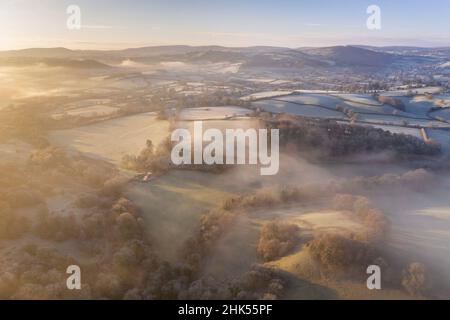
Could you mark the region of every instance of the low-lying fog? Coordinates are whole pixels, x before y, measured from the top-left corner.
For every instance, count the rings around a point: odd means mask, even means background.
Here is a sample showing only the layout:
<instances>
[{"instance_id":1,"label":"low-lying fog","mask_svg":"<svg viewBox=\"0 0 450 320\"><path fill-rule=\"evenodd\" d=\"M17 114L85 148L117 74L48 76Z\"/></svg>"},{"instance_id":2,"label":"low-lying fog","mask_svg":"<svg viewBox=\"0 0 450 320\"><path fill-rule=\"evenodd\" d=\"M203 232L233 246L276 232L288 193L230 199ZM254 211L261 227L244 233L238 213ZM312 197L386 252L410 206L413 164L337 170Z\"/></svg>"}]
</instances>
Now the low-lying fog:
<instances>
[{"instance_id":1,"label":"low-lying fog","mask_svg":"<svg viewBox=\"0 0 450 320\"><path fill-rule=\"evenodd\" d=\"M250 193L256 189L287 185L309 185L320 184L325 185L333 181L343 181L360 176L368 177L389 174L401 175L413 169L393 164L355 163L342 164L326 163L314 163L297 156L281 154L280 173L273 177L261 177L257 168L253 167L239 166L219 175L210 173L173 172L151 185L135 185L129 192L129 197L139 205L147 209L146 217L148 225L156 234L160 230L164 230L156 240L156 244L165 258L175 260L186 240L198 227L198 219L210 209L216 206L230 195L242 193ZM382 210L391 222L391 228L385 244L398 254L399 250L403 253L406 260L411 262L419 261L430 267L435 268L449 275L450 261L450 199L448 195L450 184L450 176L437 178L436 184L425 186L421 192L414 191L409 188L396 190L395 193L377 190L370 198L376 208ZM257 222L246 217L241 217L235 228L221 239L207 269L214 273L233 273L246 268L256 261L255 244L259 234ZM279 210L277 218L284 219L283 214L288 214L292 219L292 211ZM314 209L298 209L299 216Z\"/></svg>"}]
</instances>

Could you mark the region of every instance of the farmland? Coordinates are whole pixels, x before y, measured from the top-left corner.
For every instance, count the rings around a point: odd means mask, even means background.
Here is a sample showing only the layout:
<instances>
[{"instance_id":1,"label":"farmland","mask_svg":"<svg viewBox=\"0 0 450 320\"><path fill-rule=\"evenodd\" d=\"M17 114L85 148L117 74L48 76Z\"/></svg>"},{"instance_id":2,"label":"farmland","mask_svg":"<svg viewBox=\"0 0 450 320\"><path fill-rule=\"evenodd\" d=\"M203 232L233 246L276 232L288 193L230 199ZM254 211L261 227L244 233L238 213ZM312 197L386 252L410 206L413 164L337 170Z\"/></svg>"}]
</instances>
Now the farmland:
<instances>
[{"instance_id":1,"label":"farmland","mask_svg":"<svg viewBox=\"0 0 450 320\"><path fill-rule=\"evenodd\" d=\"M145 145L146 139L151 139L154 144L158 144L169 135L169 124L164 121L156 120L155 114L147 113L119 118L86 126L73 129L51 132L50 139L55 145L64 146L70 146L71 150L78 151L117 164L122 160L122 157L128 154L138 154Z\"/></svg>"},{"instance_id":2,"label":"farmland","mask_svg":"<svg viewBox=\"0 0 450 320\"><path fill-rule=\"evenodd\" d=\"M422 96L406 96L407 92L402 91L382 92L383 95L390 96L400 100L405 105L405 110L398 110L390 105L380 103L368 94L349 94L305 93L288 95L267 99L262 99L252 103L253 107L267 112L291 114L309 118L318 118L340 120L363 125L369 125L396 133L410 134L420 138L418 129L425 128L433 128L433 139L442 144L445 151L450 147L447 137L450 127L447 117L446 109L438 110L433 109L441 100L445 100L447 96L441 94L435 98L426 98ZM437 88L421 89L420 92L438 92Z\"/></svg>"},{"instance_id":3,"label":"farmland","mask_svg":"<svg viewBox=\"0 0 450 320\"><path fill-rule=\"evenodd\" d=\"M9 67L1 67L0 116L0 163L2 167L0 208L10 228L0 223L0 268L16 275L9 280L29 278L26 268L11 270L11 262L25 266L30 259L45 274L59 274L68 258L81 265L89 288L75 298L210 299L393 299L418 297L403 285L405 274L417 263L426 266L428 274L446 274L449 237L448 212L448 156L450 152L450 125L447 113L449 97L447 84L426 80L433 67L403 56L392 65L374 67L347 65L340 52L376 56L385 62L386 54L359 48L341 47L323 49L239 48L168 47L105 52L64 52L58 59L45 57L27 58L1 60ZM174 130L182 127L192 132L195 121L202 121L203 129L278 129L280 133L279 172L273 176L261 176L259 165L211 166L203 164L178 166L171 162L172 143L167 139ZM47 285L48 277L18 284L16 292L7 292L12 298L36 298L27 285L38 286L49 298L72 297ZM366 291L366 265L377 263L394 275L383 291ZM449 297L450 284L443 281L419 297ZM62 263L49 268L47 247Z\"/></svg>"},{"instance_id":4,"label":"farmland","mask_svg":"<svg viewBox=\"0 0 450 320\"><path fill-rule=\"evenodd\" d=\"M230 106L223 107L216 107L210 108L206 107L202 108L191 108L182 110L180 116L180 120L188 121L188 120L192 121L199 120L218 120L249 115L253 112L248 109Z\"/></svg>"}]
</instances>

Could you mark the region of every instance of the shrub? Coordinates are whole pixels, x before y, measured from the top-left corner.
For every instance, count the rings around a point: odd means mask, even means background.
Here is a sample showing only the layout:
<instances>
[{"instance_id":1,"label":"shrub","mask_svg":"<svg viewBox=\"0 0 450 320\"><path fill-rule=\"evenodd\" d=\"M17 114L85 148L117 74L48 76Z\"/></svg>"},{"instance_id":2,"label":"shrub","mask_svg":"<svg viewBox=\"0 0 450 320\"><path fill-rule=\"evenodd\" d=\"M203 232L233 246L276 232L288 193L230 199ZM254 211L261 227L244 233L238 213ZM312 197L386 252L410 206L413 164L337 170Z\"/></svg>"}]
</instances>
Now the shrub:
<instances>
[{"instance_id":1,"label":"shrub","mask_svg":"<svg viewBox=\"0 0 450 320\"><path fill-rule=\"evenodd\" d=\"M265 261L271 261L286 255L297 244L299 229L297 225L277 222L271 222L266 224L262 228L257 250L259 257Z\"/></svg>"},{"instance_id":2,"label":"shrub","mask_svg":"<svg viewBox=\"0 0 450 320\"><path fill-rule=\"evenodd\" d=\"M374 249L366 243L348 238L337 234L320 234L307 244L308 251L313 259L319 264L322 275L327 277L331 276L337 278L344 274L348 276L355 274L359 274L363 273L370 262L375 260L376 256Z\"/></svg>"},{"instance_id":3,"label":"shrub","mask_svg":"<svg viewBox=\"0 0 450 320\"><path fill-rule=\"evenodd\" d=\"M428 275L425 267L423 264L415 262L410 264L407 269L403 272L402 285L405 289L411 296L418 297L422 297L429 287L430 283Z\"/></svg>"}]
</instances>

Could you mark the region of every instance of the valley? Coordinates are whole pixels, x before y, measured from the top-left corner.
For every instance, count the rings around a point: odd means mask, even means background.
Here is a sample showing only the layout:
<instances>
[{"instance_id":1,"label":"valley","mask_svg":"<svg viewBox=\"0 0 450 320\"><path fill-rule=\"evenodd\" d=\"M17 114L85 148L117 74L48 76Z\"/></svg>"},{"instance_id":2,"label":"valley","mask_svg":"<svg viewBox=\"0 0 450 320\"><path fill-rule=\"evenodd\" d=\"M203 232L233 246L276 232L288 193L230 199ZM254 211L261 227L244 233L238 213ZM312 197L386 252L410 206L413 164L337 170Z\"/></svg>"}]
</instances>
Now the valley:
<instances>
[{"instance_id":1,"label":"valley","mask_svg":"<svg viewBox=\"0 0 450 320\"><path fill-rule=\"evenodd\" d=\"M1 178L0 265L0 296L11 299L350 299L444 299L450 297L450 282L412 283L415 276L448 278L448 207L450 137L448 61L450 57L449 49L423 48L413 55L405 48L345 46L314 48L187 46L162 46L108 51L56 49L32 49L0 52L0 165L5 173ZM279 173L271 176L260 175L260 165L221 166L201 164L177 166L170 159L172 131L186 128L192 135L199 120L205 130L280 129ZM66 263L78 263L86 275L81 292L67 292L60 284ZM369 291L366 286L366 268L373 263L383 267L383 291Z\"/></svg>"}]
</instances>

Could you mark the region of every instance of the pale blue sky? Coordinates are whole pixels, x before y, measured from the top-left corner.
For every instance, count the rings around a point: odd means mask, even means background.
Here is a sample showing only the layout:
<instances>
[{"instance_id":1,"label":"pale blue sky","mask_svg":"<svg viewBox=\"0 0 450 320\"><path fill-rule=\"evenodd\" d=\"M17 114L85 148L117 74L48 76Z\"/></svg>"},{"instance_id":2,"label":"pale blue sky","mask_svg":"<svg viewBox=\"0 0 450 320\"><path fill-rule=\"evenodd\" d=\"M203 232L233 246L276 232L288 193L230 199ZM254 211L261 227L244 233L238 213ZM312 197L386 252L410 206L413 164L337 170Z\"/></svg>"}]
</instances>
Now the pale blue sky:
<instances>
[{"instance_id":1,"label":"pale blue sky","mask_svg":"<svg viewBox=\"0 0 450 320\"><path fill-rule=\"evenodd\" d=\"M0 0L0 50L29 47L42 47L63 46L71 48L107 49L151 45L185 44L196 45L207 45L211 44L231 46L270 45L293 47L308 46L322 46L342 44L450 46L450 0L374 0L370 1L362 0L280 0L276 1L258 0L56 0ZM66 29L66 9L69 4L80 5L83 28L77 32ZM382 29L378 31L370 31L366 28L367 8L371 3L381 7Z\"/></svg>"}]
</instances>

